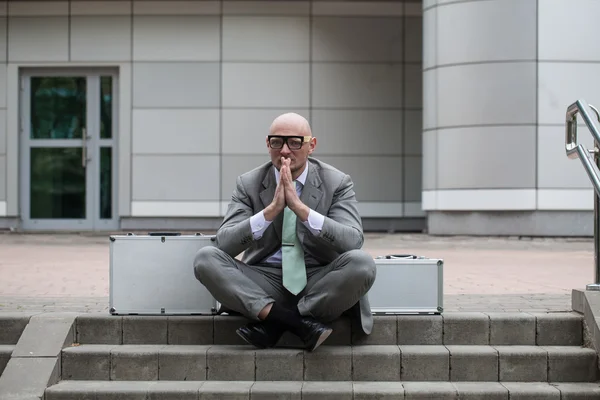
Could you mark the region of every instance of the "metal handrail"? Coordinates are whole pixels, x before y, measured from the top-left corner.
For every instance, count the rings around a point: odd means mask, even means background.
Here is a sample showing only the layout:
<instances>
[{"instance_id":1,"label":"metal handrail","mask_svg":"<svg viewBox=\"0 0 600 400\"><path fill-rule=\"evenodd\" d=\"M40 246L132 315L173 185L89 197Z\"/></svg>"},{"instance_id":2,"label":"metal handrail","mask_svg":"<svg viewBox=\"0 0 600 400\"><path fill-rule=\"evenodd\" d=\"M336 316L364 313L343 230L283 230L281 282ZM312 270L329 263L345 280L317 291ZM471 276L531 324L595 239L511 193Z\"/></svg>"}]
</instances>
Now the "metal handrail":
<instances>
[{"instance_id":1,"label":"metal handrail","mask_svg":"<svg viewBox=\"0 0 600 400\"><path fill-rule=\"evenodd\" d=\"M580 159L594 187L594 252L595 278L594 283L586 285L586 290L591 290L600 291L600 193L600 132L592 120L590 109L595 113L598 120L600 123L600 114L596 108L589 104L584 100L579 100L567 107L566 118L566 138L565 143L567 156L571 159ZM577 143L577 113L581 114L586 125L592 134L594 141L594 150L589 150L583 145Z\"/></svg>"}]
</instances>

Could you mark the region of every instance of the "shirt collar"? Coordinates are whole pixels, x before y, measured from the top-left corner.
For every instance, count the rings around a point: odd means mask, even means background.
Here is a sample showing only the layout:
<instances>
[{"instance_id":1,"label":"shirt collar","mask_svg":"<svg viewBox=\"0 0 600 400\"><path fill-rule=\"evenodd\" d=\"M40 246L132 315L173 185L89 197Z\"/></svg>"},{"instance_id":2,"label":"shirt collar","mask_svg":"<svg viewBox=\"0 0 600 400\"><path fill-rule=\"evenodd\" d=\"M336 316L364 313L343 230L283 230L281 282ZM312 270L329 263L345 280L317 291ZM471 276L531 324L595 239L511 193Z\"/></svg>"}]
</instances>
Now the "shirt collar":
<instances>
[{"instance_id":1,"label":"shirt collar","mask_svg":"<svg viewBox=\"0 0 600 400\"><path fill-rule=\"evenodd\" d=\"M295 180L300 183L301 183L304 187L308 172L308 161L305 166L305 168L301 175ZM277 185L279 183L280 177L280 173L278 169L274 167L273 166L275 173Z\"/></svg>"}]
</instances>

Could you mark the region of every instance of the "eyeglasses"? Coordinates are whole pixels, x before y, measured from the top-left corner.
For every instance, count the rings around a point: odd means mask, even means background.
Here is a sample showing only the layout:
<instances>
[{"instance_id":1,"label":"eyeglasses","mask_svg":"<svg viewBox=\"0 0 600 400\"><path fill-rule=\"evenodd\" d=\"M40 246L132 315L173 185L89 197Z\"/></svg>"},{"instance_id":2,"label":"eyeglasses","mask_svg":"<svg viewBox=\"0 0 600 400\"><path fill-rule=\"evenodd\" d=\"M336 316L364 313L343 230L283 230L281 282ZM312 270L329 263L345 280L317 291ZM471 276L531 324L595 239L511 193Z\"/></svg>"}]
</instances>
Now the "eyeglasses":
<instances>
[{"instance_id":1,"label":"eyeglasses","mask_svg":"<svg viewBox=\"0 0 600 400\"><path fill-rule=\"evenodd\" d=\"M312 137L310 136L289 136L267 135L268 141L270 147L277 150L283 148L284 142L290 150L298 150L302 147L304 143L309 142Z\"/></svg>"}]
</instances>

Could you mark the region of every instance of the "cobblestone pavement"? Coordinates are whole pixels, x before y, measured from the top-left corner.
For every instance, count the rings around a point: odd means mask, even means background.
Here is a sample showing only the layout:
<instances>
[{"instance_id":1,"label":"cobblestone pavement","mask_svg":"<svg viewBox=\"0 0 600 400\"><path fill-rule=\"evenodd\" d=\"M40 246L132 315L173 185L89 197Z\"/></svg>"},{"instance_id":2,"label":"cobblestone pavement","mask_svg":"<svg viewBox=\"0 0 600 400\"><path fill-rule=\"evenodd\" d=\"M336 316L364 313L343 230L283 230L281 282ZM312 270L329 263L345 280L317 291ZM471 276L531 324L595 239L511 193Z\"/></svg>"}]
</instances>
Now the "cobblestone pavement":
<instances>
[{"instance_id":1,"label":"cobblestone pavement","mask_svg":"<svg viewBox=\"0 0 600 400\"><path fill-rule=\"evenodd\" d=\"M571 289L582 289L594 279L593 239L543 239L521 238L435 237L417 234L367 234L364 249L374 256L389 254L408 253L444 259L444 310L449 311L562 311L571 309ZM107 312L109 288L109 235L39 234L0 233L0 311L52 311Z\"/></svg>"}]
</instances>

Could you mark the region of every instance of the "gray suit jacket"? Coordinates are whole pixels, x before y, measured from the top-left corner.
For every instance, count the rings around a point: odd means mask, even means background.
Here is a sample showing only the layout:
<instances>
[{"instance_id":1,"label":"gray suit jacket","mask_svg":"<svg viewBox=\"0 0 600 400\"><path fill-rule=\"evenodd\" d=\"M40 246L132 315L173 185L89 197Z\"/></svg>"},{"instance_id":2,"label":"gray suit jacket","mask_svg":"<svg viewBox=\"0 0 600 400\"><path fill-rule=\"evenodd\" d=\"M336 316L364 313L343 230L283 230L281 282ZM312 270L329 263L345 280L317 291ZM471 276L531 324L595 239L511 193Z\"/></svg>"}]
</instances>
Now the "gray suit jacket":
<instances>
[{"instance_id":1,"label":"gray suit jacket","mask_svg":"<svg viewBox=\"0 0 600 400\"><path fill-rule=\"evenodd\" d=\"M301 196L302 202L325 217L323 227L319 235L313 235L298 219L297 226L297 236L305 251L307 266L327 265L344 252L354 249L360 249L364 242L361 219L358 212L353 183L350 176L310 156L308 162L308 175ZM260 239L254 240L250 224L250 217L270 204L273 198L277 184L272 163L268 162L238 177L229 207L216 236L216 246L234 257L244 252L242 261L250 265L260 263L280 248L283 213L279 214ZM359 323L365 333L370 335L373 322L368 298L366 294L351 311L359 318Z\"/></svg>"}]
</instances>

